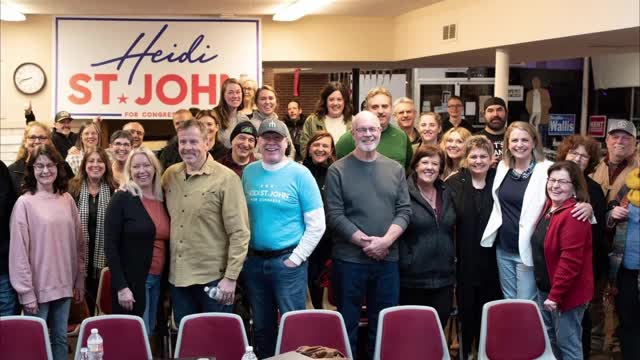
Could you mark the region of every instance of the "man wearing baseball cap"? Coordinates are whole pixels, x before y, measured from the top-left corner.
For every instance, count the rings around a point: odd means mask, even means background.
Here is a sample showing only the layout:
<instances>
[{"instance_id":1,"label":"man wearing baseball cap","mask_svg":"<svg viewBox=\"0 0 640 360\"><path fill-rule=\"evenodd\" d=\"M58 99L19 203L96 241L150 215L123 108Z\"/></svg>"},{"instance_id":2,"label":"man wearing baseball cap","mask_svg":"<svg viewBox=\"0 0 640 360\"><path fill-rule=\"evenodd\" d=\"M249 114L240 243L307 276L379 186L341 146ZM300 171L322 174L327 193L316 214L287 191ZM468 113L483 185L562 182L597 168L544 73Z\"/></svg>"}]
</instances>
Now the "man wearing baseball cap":
<instances>
[{"instance_id":1,"label":"man wearing baseball cap","mask_svg":"<svg viewBox=\"0 0 640 360\"><path fill-rule=\"evenodd\" d=\"M636 141L637 132L633 123L627 120L609 119L606 138L607 154L599 163L591 177L601 186L613 214L626 214L626 210L612 202L624 184L626 176L635 168L639 168L640 164L636 150L637 139ZM595 279L595 295L589 309L592 320L591 345L592 352L602 351L605 337L604 329L605 315L602 300L602 294L606 285L606 278L604 279ZM626 216L617 216L616 221L626 221ZM614 331L612 342L617 343L618 339Z\"/></svg>"},{"instance_id":2,"label":"man wearing baseball cap","mask_svg":"<svg viewBox=\"0 0 640 360\"><path fill-rule=\"evenodd\" d=\"M251 122L247 121L243 121L235 126L230 135L230 139L231 149L228 150L226 155L219 162L235 172L241 177L244 169L248 164L255 161L254 151L257 139L257 131Z\"/></svg>"},{"instance_id":3,"label":"man wearing baseball cap","mask_svg":"<svg viewBox=\"0 0 640 360\"><path fill-rule=\"evenodd\" d=\"M52 140L54 145L63 157L66 158L68 151L77 141L78 135L71 131L71 126L72 118L69 112L65 111L61 111L55 114L55 126L52 133Z\"/></svg>"},{"instance_id":4,"label":"man wearing baseball cap","mask_svg":"<svg viewBox=\"0 0 640 360\"><path fill-rule=\"evenodd\" d=\"M275 350L277 322L277 311L283 314L289 311L305 309L305 302L307 290L307 260L319 242L325 230L325 220L323 204L319 189L314 178L308 169L285 156L285 152L290 144L287 138L288 130L284 122L274 119L266 119L259 125L258 136L258 146L263 158L248 165L244 170L242 181L249 212L251 235L248 256L243 269L243 275L254 317L257 354L260 359L272 356Z\"/></svg>"}]
</instances>

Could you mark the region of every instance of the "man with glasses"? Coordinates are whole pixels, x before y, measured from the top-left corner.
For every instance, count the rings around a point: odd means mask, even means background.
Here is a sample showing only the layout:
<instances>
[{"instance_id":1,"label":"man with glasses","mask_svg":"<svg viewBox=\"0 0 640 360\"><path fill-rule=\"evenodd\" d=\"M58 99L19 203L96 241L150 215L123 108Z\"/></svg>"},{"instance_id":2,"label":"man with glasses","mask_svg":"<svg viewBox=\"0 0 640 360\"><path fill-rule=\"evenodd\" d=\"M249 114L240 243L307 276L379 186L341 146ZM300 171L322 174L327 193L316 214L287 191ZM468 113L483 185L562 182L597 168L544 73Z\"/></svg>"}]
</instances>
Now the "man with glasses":
<instances>
[{"instance_id":1,"label":"man with glasses","mask_svg":"<svg viewBox=\"0 0 640 360\"><path fill-rule=\"evenodd\" d=\"M129 122L123 126L122 130L128 130L131 135L133 139L132 146L134 150L141 146L144 140L145 131L143 127L140 123L136 122Z\"/></svg>"},{"instance_id":2,"label":"man with glasses","mask_svg":"<svg viewBox=\"0 0 640 360\"><path fill-rule=\"evenodd\" d=\"M462 99L457 96L453 95L449 97L447 103L447 107L449 118L443 122L442 126L443 130L443 133L445 133L452 128L462 127L468 130L473 134L475 130L469 122L462 118L463 112L464 107Z\"/></svg>"},{"instance_id":3,"label":"man with glasses","mask_svg":"<svg viewBox=\"0 0 640 360\"><path fill-rule=\"evenodd\" d=\"M130 132L126 130L117 130L110 136L110 151L113 159L112 166L113 176L118 183L122 184L124 180L124 167L127 159L132 149L133 138Z\"/></svg>"},{"instance_id":4,"label":"man with glasses","mask_svg":"<svg viewBox=\"0 0 640 360\"><path fill-rule=\"evenodd\" d=\"M362 303L366 299L369 327L369 358L373 353L379 312L385 308L398 305L400 284L398 263L399 255L396 240L405 230L410 220L411 210L407 183L404 168L377 151L382 129L379 117L369 111L362 111L354 117L351 132L356 147L351 153L334 163L328 170L326 180L327 222L334 232L332 283L337 308L344 318L351 346L354 352L357 348L358 326Z\"/></svg>"},{"instance_id":5,"label":"man with glasses","mask_svg":"<svg viewBox=\"0 0 640 360\"><path fill-rule=\"evenodd\" d=\"M397 124L400 129L403 130L408 137L412 145L416 145L420 143L421 139L420 135L415 126L416 111L414 101L407 97L401 97L395 101L393 107L394 111L393 114Z\"/></svg>"},{"instance_id":6,"label":"man with glasses","mask_svg":"<svg viewBox=\"0 0 640 360\"><path fill-rule=\"evenodd\" d=\"M381 128L381 132L378 136L377 152L401 164L405 169L409 166L413 153L411 141L403 131L390 125L391 114L392 110L392 95L388 90L382 87L376 87L369 91L366 98L367 110L377 116ZM338 141L336 145L336 152L338 159L346 156L356 148L356 143L352 134L347 132Z\"/></svg>"}]
</instances>

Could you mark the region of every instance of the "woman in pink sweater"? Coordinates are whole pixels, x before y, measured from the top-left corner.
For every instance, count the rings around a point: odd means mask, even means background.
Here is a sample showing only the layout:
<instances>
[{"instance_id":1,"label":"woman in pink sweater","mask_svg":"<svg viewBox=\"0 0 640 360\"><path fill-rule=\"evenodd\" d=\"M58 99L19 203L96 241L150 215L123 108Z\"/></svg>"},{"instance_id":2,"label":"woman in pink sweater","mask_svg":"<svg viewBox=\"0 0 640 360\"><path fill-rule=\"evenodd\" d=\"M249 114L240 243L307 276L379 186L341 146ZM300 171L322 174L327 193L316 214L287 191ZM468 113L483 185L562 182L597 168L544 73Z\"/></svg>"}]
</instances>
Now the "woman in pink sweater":
<instances>
[{"instance_id":1,"label":"woman in pink sweater","mask_svg":"<svg viewBox=\"0 0 640 360\"><path fill-rule=\"evenodd\" d=\"M63 159L51 144L36 146L27 162L24 181L25 193L16 201L11 218L11 231L9 265L10 281L17 293L26 314L40 317L50 324L52 349L55 360L67 359L67 327L71 298L78 302L83 298L84 288L84 240L77 208L73 199L67 192L67 184Z\"/></svg>"}]
</instances>

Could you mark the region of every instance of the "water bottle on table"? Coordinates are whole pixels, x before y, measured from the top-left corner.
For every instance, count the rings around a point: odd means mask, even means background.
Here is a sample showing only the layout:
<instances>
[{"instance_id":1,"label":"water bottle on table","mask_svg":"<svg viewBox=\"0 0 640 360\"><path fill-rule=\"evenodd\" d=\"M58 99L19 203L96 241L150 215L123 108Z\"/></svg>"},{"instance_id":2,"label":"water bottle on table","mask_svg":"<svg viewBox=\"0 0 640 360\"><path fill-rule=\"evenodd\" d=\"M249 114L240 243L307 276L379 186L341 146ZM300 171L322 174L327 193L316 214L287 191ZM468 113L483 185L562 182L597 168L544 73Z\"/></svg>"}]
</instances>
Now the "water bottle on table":
<instances>
[{"instance_id":1,"label":"water bottle on table","mask_svg":"<svg viewBox=\"0 0 640 360\"><path fill-rule=\"evenodd\" d=\"M104 355L103 348L103 341L102 337L98 334L98 329L93 328L89 337L87 341L89 360L102 360Z\"/></svg>"},{"instance_id":2,"label":"water bottle on table","mask_svg":"<svg viewBox=\"0 0 640 360\"><path fill-rule=\"evenodd\" d=\"M253 347L251 346L247 346L246 349L246 351L241 360L259 360L253 351Z\"/></svg>"}]
</instances>

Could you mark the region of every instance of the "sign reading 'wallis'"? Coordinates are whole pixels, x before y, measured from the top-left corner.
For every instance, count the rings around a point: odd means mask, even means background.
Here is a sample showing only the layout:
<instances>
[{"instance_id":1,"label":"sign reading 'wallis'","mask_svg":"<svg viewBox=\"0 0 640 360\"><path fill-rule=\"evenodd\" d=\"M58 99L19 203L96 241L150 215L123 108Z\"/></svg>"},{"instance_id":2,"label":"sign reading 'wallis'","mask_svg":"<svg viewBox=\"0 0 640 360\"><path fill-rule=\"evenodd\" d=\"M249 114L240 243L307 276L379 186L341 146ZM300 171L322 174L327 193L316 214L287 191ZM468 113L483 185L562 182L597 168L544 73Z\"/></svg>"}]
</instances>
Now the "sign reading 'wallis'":
<instances>
[{"instance_id":1,"label":"sign reading 'wallis'","mask_svg":"<svg viewBox=\"0 0 640 360\"><path fill-rule=\"evenodd\" d=\"M56 17L55 22L55 73L54 112L65 110L77 117L102 116L106 118L139 119L170 119L175 109L188 107L211 108L218 103L221 84L226 78L246 76L260 82L261 55L260 50L260 22L255 19L212 19L98 18Z\"/></svg>"}]
</instances>

